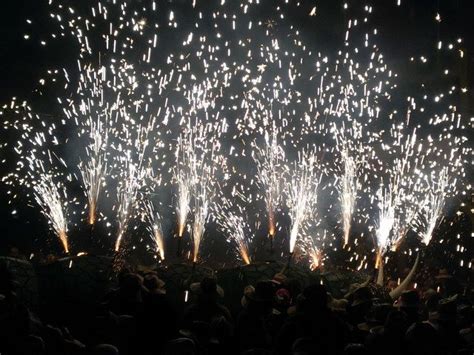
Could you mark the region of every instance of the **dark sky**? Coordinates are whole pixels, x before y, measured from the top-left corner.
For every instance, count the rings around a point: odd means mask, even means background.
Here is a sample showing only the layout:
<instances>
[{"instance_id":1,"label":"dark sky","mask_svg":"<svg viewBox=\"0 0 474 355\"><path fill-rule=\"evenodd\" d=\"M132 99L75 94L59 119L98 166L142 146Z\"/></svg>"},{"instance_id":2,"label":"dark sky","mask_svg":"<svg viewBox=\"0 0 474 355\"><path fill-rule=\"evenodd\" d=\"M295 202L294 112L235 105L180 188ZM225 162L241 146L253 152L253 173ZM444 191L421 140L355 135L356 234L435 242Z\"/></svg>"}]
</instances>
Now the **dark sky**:
<instances>
[{"instance_id":1,"label":"dark sky","mask_svg":"<svg viewBox=\"0 0 474 355\"><path fill-rule=\"evenodd\" d=\"M393 6L397 0L385 0L376 4L372 23L376 23L380 32L378 44L393 63L403 69L403 63L408 57L421 53L433 54L437 39L450 40L454 37L462 37L465 43L469 64L469 76L472 80L473 53L472 26L472 16L474 16L474 3L469 0L402 0L402 7ZM57 66L67 66L75 61L75 48L64 44L59 41L51 42L46 48L39 45L39 38L44 38L46 33L55 25L49 17L49 11L46 0L16 0L3 2L0 14L0 85L0 102L6 102L13 95L24 96L32 92L45 69ZM317 24L303 12L291 12L287 14L288 21L292 21L302 28L302 32L307 32L309 37L316 33L321 34L327 39L328 47L341 42L344 34L343 24L345 20L340 1L329 0L323 1L301 1L309 6L317 5L319 14ZM34 19L35 23L33 34L25 22L27 18ZM440 13L442 17L441 24L434 21L435 13ZM26 33L31 33L31 40L25 41L22 36ZM366 2L348 1L353 4Z\"/></svg>"}]
</instances>

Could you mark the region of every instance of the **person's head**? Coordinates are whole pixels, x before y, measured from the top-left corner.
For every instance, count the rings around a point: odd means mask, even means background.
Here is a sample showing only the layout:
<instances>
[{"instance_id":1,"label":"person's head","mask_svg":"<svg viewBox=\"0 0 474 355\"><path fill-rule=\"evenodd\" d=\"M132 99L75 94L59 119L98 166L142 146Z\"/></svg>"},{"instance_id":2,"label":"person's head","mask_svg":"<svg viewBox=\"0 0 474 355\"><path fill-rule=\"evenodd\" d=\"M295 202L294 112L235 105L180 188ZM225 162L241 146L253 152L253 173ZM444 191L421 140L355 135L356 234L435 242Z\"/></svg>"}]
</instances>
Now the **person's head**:
<instances>
[{"instance_id":1,"label":"person's head","mask_svg":"<svg viewBox=\"0 0 474 355\"><path fill-rule=\"evenodd\" d=\"M375 303L369 311L366 317L366 322L371 324L374 325L383 325L386 321L388 314L392 311L392 307L393 308L391 304L383 303Z\"/></svg>"},{"instance_id":2,"label":"person's head","mask_svg":"<svg viewBox=\"0 0 474 355\"><path fill-rule=\"evenodd\" d=\"M123 275L123 278L120 286L120 290L124 295L128 295L130 296L135 295L142 289L143 281L142 277L136 274L130 273Z\"/></svg>"},{"instance_id":3,"label":"person's head","mask_svg":"<svg viewBox=\"0 0 474 355\"><path fill-rule=\"evenodd\" d=\"M291 304L291 296L289 291L285 288L280 288L276 291L275 296L275 302L278 307L283 308L288 308Z\"/></svg>"},{"instance_id":4,"label":"person's head","mask_svg":"<svg viewBox=\"0 0 474 355\"><path fill-rule=\"evenodd\" d=\"M436 312L438 308L438 305L441 298L439 294L437 292L432 289L426 291L424 295L425 303L426 308L428 312Z\"/></svg>"},{"instance_id":5,"label":"person's head","mask_svg":"<svg viewBox=\"0 0 474 355\"><path fill-rule=\"evenodd\" d=\"M158 276L154 274L147 274L144 278L143 284L150 292L155 293L162 293L162 294L166 293L166 292L165 288L164 290L165 282L158 278Z\"/></svg>"},{"instance_id":6,"label":"person's head","mask_svg":"<svg viewBox=\"0 0 474 355\"><path fill-rule=\"evenodd\" d=\"M272 308L274 300L275 292L275 284L267 279L263 281L259 281L255 286L254 291L249 293L245 296L249 301L249 309L262 311L263 312L270 312Z\"/></svg>"},{"instance_id":7,"label":"person's head","mask_svg":"<svg viewBox=\"0 0 474 355\"><path fill-rule=\"evenodd\" d=\"M400 333L405 332L405 331L408 325L407 323L407 319L406 314L400 311L395 309L388 313L384 326L387 332L392 332Z\"/></svg>"},{"instance_id":8,"label":"person's head","mask_svg":"<svg viewBox=\"0 0 474 355\"><path fill-rule=\"evenodd\" d=\"M353 292L350 296L350 301L348 309L348 313L355 324L359 323L364 322L366 314L368 313L371 308L373 303L372 298L373 296L370 288L366 286L362 286L353 291Z\"/></svg>"},{"instance_id":9,"label":"person's head","mask_svg":"<svg viewBox=\"0 0 474 355\"><path fill-rule=\"evenodd\" d=\"M224 297L224 292L222 288L217 284L217 280L212 277L204 277L200 283L195 283L191 284L190 288L192 292L196 294L200 300L205 301L215 301L220 297Z\"/></svg>"},{"instance_id":10,"label":"person's head","mask_svg":"<svg viewBox=\"0 0 474 355\"><path fill-rule=\"evenodd\" d=\"M402 293L399 300L398 304L401 310L409 309L418 309L420 305L420 299L418 293L414 290L407 290Z\"/></svg>"},{"instance_id":11,"label":"person's head","mask_svg":"<svg viewBox=\"0 0 474 355\"><path fill-rule=\"evenodd\" d=\"M431 324L424 322L418 322L411 325L408 329L405 335L405 341L407 346L407 350L409 354L422 354L426 355L437 354L439 349L439 344L437 331L433 327Z\"/></svg>"},{"instance_id":12,"label":"person's head","mask_svg":"<svg viewBox=\"0 0 474 355\"><path fill-rule=\"evenodd\" d=\"M289 291L292 301L296 300L297 296L301 293L303 288L300 281L296 279L292 278L287 278L285 281L285 288Z\"/></svg>"},{"instance_id":13,"label":"person's head","mask_svg":"<svg viewBox=\"0 0 474 355\"><path fill-rule=\"evenodd\" d=\"M438 306L439 321L446 323L453 323L456 321L457 313L457 296L452 297L440 300Z\"/></svg>"},{"instance_id":14,"label":"person's head","mask_svg":"<svg viewBox=\"0 0 474 355\"><path fill-rule=\"evenodd\" d=\"M328 298L326 289L323 285L317 284L313 284L313 285L306 287L303 291L298 297L297 302L297 309L304 312L309 311L320 311L328 309Z\"/></svg>"}]
</instances>

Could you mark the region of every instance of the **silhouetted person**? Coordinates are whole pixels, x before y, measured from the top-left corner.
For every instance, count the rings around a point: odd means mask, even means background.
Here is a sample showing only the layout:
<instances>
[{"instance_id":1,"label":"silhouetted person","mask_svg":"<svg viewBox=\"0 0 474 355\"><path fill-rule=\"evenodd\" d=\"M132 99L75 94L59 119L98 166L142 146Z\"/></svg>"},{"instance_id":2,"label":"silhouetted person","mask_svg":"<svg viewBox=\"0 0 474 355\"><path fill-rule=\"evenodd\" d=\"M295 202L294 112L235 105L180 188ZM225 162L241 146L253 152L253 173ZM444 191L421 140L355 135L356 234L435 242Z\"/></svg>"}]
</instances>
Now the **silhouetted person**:
<instances>
[{"instance_id":1,"label":"silhouetted person","mask_svg":"<svg viewBox=\"0 0 474 355\"><path fill-rule=\"evenodd\" d=\"M136 316L143 308L143 279L139 275L131 273L125 273L119 280L119 288L111 292L107 297L105 303L109 310L118 315L127 315Z\"/></svg>"},{"instance_id":2,"label":"silhouetted person","mask_svg":"<svg viewBox=\"0 0 474 355\"><path fill-rule=\"evenodd\" d=\"M174 308L167 298L165 287L165 283L153 274L145 275L144 281L144 285L148 292L144 294L143 298L144 304L143 310L137 315L138 331L143 352L147 354L160 354L163 350L167 342L177 335L177 315Z\"/></svg>"},{"instance_id":3,"label":"silhouetted person","mask_svg":"<svg viewBox=\"0 0 474 355\"><path fill-rule=\"evenodd\" d=\"M279 327L279 319L273 307L275 294L274 285L271 281L259 281L256 285L254 290L245 294L242 300L243 310L241 311L237 320L236 331L236 340L239 345L241 351L257 348L262 349L271 349L274 338Z\"/></svg>"},{"instance_id":4,"label":"silhouetted person","mask_svg":"<svg viewBox=\"0 0 474 355\"><path fill-rule=\"evenodd\" d=\"M348 329L342 321L334 315L327 305L328 299L325 287L319 284L315 284L306 288L301 295L298 296L295 314L288 318L277 337L275 345L275 354L290 354L293 345L296 340L301 339L312 344L312 347L317 355L332 354L342 354L344 347L348 340Z\"/></svg>"}]
</instances>

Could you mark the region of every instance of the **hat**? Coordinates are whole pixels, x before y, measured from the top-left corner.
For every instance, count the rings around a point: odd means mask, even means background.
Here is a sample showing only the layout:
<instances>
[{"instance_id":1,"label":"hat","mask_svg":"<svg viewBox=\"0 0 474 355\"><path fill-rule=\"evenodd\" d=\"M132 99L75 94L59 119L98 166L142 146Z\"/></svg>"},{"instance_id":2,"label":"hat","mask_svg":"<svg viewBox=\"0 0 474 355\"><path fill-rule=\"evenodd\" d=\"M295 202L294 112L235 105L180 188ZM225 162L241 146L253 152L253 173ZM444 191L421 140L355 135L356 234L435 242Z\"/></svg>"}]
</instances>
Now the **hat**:
<instances>
[{"instance_id":1,"label":"hat","mask_svg":"<svg viewBox=\"0 0 474 355\"><path fill-rule=\"evenodd\" d=\"M453 277L449 274L447 269L443 268L441 270L440 268L438 275L434 277L437 279L448 279Z\"/></svg>"},{"instance_id":2,"label":"hat","mask_svg":"<svg viewBox=\"0 0 474 355\"><path fill-rule=\"evenodd\" d=\"M248 285L244 290L244 295L241 300L241 303L244 308L248 306L249 301L256 303L269 303L273 302L275 294L273 281L270 280L258 281L255 287Z\"/></svg>"},{"instance_id":3,"label":"hat","mask_svg":"<svg viewBox=\"0 0 474 355\"><path fill-rule=\"evenodd\" d=\"M314 284L305 288L301 294L297 298L297 302L298 308L303 309L307 309L308 306L310 310L311 309L323 309L327 308L328 304L328 296L326 288L322 285L318 284Z\"/></svg>"},{"instance_id":4,"label":"hat","mask_svg":"<svg viewBox=\"0 0 474 355\"><path fill-rule=\"evenodd\" d=\"M273 277L272 281L278 284L282 284L283 283L287 280L287 276L282 273L276 273Z\"/></svg>"},{"instance_id":5,"label":"hat","mask_svg":"<svg viewBox=\"0 0 474 355\"><path fill-rule=\"evenodd\" d=\"M190 290L193 292L197 294L211 296L215 296L224 297L224 291L217 283L215 278L207 277L206 277L200 282L192 283L190 286Z\"/></svg>"},{"instance_id":6,"label":"hat","mask_svg":"<svg viewBox=\"0 0 474 355\"><path fill-rule=\"evenodd\" d=\"M438 305L438 319L441 320L454 320L456 319L457 311L457 295L454 295L454 296L444 299L441 300Z\"/></svg>"},{"instance_id":7,"label":"hat","mask_svg":"<svg viewBox=\"0 0 474 355\"><path fill-rule=\"evenodd\" d=\"M346 311L347 305L348 305L348 301L345 299L337 299L330 296L330 300L328 305L331 310L336 311L342 311L342 312Z\"/></svg>"},{"instance_id":8,"label":"hat","mask_svg":"<svg viewBox=\"0 0 474 355\"><path fill-rule=\"evenodd\" d=\"M291 296L288 290L284 288L281 288L277 290L275 294L276 298L276 301L281 305L288 305L288 307L291 303Z\"/></svg>"},{"instance_id":9,"label":"hat","mask_svg":"<svg viewBox=\"0 0 474 355\"><path fill-rule=\"evenodd\" d=\"M366 287L360 287L355 290L352 294L353 299L351 305L353 307L358 306L362 304L367 304L371 302L372 298L372 293L370 289L371 288L364 286Z\"/></svg>"},{"instance_id":10,"label":"hat","mask_svg":"<svg viewBox=\"0 0 474 355\"><path fill-rule=\"evenodd\" d=\"M413 290L407 290L402 293L398 301L397 302L397 306L401 307L402 308L418 308L420 304L420 300L419 296L417 292Z\"/></svg>"}]
</instances>

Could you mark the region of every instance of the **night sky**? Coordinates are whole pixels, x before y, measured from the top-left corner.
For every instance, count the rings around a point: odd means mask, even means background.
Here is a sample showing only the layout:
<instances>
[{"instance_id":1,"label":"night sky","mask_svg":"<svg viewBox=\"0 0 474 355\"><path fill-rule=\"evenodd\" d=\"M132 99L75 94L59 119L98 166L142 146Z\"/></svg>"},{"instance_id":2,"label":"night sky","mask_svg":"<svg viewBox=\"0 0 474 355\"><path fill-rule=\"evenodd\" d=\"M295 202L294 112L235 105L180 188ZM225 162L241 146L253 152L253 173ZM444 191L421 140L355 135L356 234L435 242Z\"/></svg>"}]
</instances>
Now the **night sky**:
<instances>
[{"instance_id":1,"label":"night sky","mask_svg":"<svg viewBox=\"0 0 474 355\"><path fill-rule=\"evenodd\" d=\"M474 40L472 34L472 18L474 14L474 3L470 0L402 0L402 6L396 7L396 0L373 1L374 13L370 23L379 29L377 43L389 66L403 78L399 83L401 93L417 91L420 83L426 83L432 93L446 85L445 79L468 88L467 94L453 100L458 106L459 111L466 117L474 117L474 86ZM46 0L15 0L2 3L0 14L0 102L7 105L13 97L31 102L35 112L47 119L57 120L62 114L56 100L58 88L53 86L41 87L38 82L49 68L65 68L72 76L73 82L76 69L77 44L67 39L48 40L48 46L41 46L39 42L55 29L56 24L51 20ZM331 0L308 1L304 0L301 7L287 6L285 12L285 25L292 24L301 30L301 35L305 42L326 53L331 53L339 48L344 39L348 13L343 11L342 2ZM5 253L12 247L18 247L26 255L39 249L45 253L59 250L58 244L48 229L44 220L37 210L23 206L17 215L12 216L6 189L1 186L2 202L0 206L0 253ZM465 56L463 63L457 63L436 48L437 41L450 42L462 37ZM174 10L179 18L189 18L189 23L184 25L190 27L195 13L183 0L167 0L168 6ZM264 0L255 14L257 20L267 21L274 16L270 6L275 0ZM163 49L175 45L174 33L161 32ZM422 54L430 58L429 64L422 66L410 64L409 57L419 58ZM207 6L212 7L216 1L197 0L197 8L205 12ZM450 69L449 77L441 78L432 74L446 68ZM308 16L309 9L317 5L317 20ZM2 142L10 142L13 138L2 132ZM467 167L467 177L473 183L472 167ZM364 2L348 1L355 10ZM472 128L465 133L472 143L474 136ZM463 198L455 202L469 202L469 198ZM441 17L441 22L434 20L438 13ZM32 26L26 23L27 18L33 20ZM81 0L84 4L95 2ZM26 33L29 37L28 41L23 38ZM12 167L3 165L5 171ZM400 101L405 100L405 95L401 95ZM136 4L146 1L136 0ZM275 31L286 26L276 27ZM1 150L0 155L8 154ZM214 29L208 28L210 34ZM42 236L49 235L49 239Z\"/></svg>"}]
</instances>

